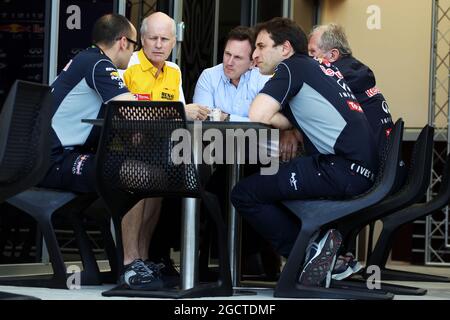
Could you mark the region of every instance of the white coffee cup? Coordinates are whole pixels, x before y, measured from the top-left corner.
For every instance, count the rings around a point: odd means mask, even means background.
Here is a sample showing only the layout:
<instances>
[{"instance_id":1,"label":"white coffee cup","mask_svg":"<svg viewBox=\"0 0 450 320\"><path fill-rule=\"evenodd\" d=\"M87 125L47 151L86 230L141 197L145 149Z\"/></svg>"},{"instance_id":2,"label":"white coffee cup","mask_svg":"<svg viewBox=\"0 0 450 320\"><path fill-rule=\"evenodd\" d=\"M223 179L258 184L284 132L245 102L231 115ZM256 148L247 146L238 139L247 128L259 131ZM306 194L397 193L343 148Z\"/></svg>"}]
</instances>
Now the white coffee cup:
<instances>
[{"instance_id":1,"label":"white coffee cup","mask_svg":"<svg viewBox=\"0 0 450 320\"><path fill-rule=\"evenodd\" d=\"M221 121L221 110L218 108L212 108L210 112L210 117L211 121Z\"/></svg>"}]
</instances>

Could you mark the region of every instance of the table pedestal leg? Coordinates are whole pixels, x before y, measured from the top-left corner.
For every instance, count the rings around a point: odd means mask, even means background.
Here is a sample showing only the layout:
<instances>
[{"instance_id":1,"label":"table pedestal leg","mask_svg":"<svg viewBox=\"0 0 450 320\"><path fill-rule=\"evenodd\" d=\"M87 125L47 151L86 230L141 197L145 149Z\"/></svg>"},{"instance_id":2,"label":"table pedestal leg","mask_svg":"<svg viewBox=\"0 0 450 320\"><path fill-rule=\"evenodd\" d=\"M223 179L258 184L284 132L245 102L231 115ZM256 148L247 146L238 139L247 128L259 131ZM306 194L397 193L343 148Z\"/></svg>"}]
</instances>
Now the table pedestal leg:
<instances>
[{"instance_id":1,"label":"table pedestal leg","mask_svg":"<svg viewBox=\"0 0 450 320\"><path fill-rule=\"evenodd\" d=\"M193 288L198 281L198 237L199 214L198 216L200 200L193 198L186 198L183 200L182 217L182 232L181 255L181 290Z\"/></svg>"}]
</instances>

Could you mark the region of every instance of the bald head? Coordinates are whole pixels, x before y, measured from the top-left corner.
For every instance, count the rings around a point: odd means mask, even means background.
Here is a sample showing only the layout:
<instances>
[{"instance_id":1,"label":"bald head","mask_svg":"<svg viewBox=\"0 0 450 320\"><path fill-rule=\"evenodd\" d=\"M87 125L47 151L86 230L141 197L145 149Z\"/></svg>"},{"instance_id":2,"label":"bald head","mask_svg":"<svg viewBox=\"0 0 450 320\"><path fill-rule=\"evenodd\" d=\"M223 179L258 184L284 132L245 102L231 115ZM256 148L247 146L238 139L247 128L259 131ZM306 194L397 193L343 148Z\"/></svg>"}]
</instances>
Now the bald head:
<instances>
[{"instance_id":1,"label":"bald head","mask_svg":"<svg viewBox=\"0 0 450 320\"><path fill-rule=\"evenodd\" d=\"M155 27L155 26L159 28L169 28L171 31L172 36L175 37L176 35L176 26L175 22L171 17L166 14L162 12L156 12L152 14L143 19L140 31L141 35L145 35L148 31L150 29Z\"/></svg>"},{"instance_id":2,"label":"bald head","mask_svg":"<svg viewBox=\"0 0 450 320\"><path fill-rule=\"evenodd\" d=\"M156 67L160 69L164 66L164 62L169 56L176 42L175 35L176 37L176 32L175 21L167 15L161 12L157 12L148 16L142 21L141 32L141 40L144 53L149 61Z\"/></svg>"}]
</instances>

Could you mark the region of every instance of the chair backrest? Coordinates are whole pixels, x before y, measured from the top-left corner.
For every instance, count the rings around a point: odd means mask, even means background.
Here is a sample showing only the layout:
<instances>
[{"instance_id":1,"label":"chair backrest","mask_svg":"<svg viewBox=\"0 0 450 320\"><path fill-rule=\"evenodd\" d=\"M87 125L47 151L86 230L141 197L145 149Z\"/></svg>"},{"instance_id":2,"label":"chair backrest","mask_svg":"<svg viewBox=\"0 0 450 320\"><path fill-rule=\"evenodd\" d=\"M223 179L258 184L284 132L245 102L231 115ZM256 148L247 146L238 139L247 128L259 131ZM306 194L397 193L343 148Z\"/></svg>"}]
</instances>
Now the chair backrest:
<instances>
[{"instance_id":1,"label":"chair backrest","mask_svg":"<svg viewBox=\"0 0 450 320\"><path fill-rule=\"evenodd\" d=\"M434 137L434 128L428 125L426 125L422 130L414 145L407 177L405 184L401 190L402 192L406 192L410 194L416 194L419 198L423 196L430 182L431 175L430 175L432 164L433 143Z\"/></svg>"},{"instance_id":2,"label":"chair backrest","mask_svg":"<svg viewBox=\"0 0 450 320\"><path fill-rule=\"evenodd\" d=\"M367 192L370 193L376 191L376 193L381 194L383 198L390 193L395 186L396 179L398 179L398 171L401 154L401 145L403 138L404 121L400 118L396 122L393 129L390 134L384 149L381 153L380 158L380 163L377 175L373 187Z\"/></svg>"},{"instance_id":3,"label":"chair backrest","mask_svg":"<svg viewBox=\"0 0 450 320\"><path fill-rule=\"evenodd\" d=\"M391 191L394 186L399 162L404 123L401 118L395 123L381 156L381 160L375 183L369 190L362 194L351 199L340 200L332 200L328 199L324 200L319 199L305 200L291 200L282 202L286 207L301 219L304 224L306 221L322 226L329 223L333 223L350 218L356 213L378 203L386 197Z\"/></svg>"},{"instance_id":4,"label":"chair backrest","mask_svg":"<svg viewBox=\"0 0 450 320\"><path fill-rule=\"evenodd\" d=\"M399 176L399 167L397 167L397 175L395 181L395 185L390 195L381 202L365 211L359 218L362 221L374 219L378 219L392 212L397 211L418 201L424 194L428 186L430 179L430 174L432 159L434 128L430 126L426 125L422 130L414 145L407 178L406 181L401 188L397 191L398 181L404 178ZM357 219L354 219L356 224Z\"/></svg>"},{"instance_id":5,"label":"chair backrest","mask_svg":"<svg viewBox=\"0 0 450 320\"><path fill-rule=\"evenodd\" d=\"M125 101L113 101L108 104L97 155L97 185L101 194L119 191L139 199L148 197L171 196L198 197L201 188L198 175L193 162L176 164L172 158L172 149L180 142L171 140L173 130L182 129L187 130L183 103L177 102ZM188 142L190 152L190 138Z\"/></svg>"},{"instance_id":6,"label":"chair backrest","mask_svg":"<svg viewBox=\"0 0 450 320\"><path fill-rule=\"evenodd\" d=\"M434 196L432 200L425 204L420 204L417 206L423 206L427 209L422 210L423 214L420 216L425 216L425 215L437 210L441 209L450 203L450 152L447 154L445 164L442 172L440 185L439 186L438 194Z\"/></svg>"},{"instance_id":7,"label":"chair backrest","mask_svg":"<svg viewBox=\"0 0 450 320\"><path fill-rule=\"evenodd\" d=\"M37 184L46 173L49 164L50 150L51 99L50 87L46 85L17 80L12 87L4 103L0 117L0 202Z\"/></svg>"},{"instance_id":8,"label":"chair backrest","mask_svg":"<svg viewBox=\"0 0 450 320\"><path fill-rule=\"evenodd\" d=\"M433 143L434 128L427 125L422 130L414 145L407 181L399 190L391 191L391 193L381 201L376 204L365 209L362 214L350 217L344 224L343 222L340 230L342 234L349 234L350 237L347 243L353 243L360 230L368 224L400 210L418 201L424 194L429 183L430 177L431 163ZM394 185L398 183L399 176L398 174ZM397 166L397 174L401 167ZM397 189L395 185L393 189Z\"/></svg>"}]
</instances>

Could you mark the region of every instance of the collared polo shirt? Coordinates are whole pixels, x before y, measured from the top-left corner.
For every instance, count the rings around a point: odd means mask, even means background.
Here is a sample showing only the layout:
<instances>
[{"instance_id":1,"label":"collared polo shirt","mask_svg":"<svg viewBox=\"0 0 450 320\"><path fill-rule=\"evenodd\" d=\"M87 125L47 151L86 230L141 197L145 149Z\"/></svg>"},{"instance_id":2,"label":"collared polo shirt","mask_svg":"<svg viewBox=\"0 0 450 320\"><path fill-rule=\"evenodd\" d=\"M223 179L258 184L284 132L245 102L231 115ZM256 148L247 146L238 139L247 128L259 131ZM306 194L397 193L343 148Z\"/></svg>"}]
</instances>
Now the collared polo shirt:
<instances>
[{"instance_id":1,"label":"collared polo shirt","mask_svg":"<svg viewBox=\"0 0 450 320\"><path fill-rule=\"evenodd\" d=\"M140 51L134 52L130 60L128 67L123 73L123 78L128 89L134 94L136 94L154 101L180 101L185 103L184 95L182 89L181 71L178 65L172 62L166 61L161 72L156 76L158 70L146 57L142 49Z\"/></svg>"}]
</instances>

